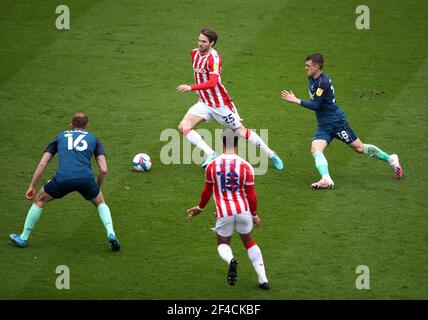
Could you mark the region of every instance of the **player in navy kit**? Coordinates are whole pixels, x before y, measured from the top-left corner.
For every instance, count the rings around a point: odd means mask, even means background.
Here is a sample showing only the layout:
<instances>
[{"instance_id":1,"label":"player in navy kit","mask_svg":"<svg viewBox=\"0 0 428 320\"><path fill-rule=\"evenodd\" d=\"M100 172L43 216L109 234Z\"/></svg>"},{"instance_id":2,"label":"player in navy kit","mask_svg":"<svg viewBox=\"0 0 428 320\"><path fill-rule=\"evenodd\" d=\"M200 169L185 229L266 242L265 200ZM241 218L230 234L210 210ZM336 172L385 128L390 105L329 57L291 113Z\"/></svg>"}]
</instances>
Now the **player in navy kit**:
<instances>
[{"instance_id":1,"label":"player in navy kit","mask_svg":"<svg viewBox=\"0 0 428 320\"><path fill-rule=\"evenodd\" d=\"M316 167L321 176L321 180L310 185L315 189L334 188L334 183L328 171L328 163L323 152L333 138L339 139L346 143L355 151L388 162L394 171L395 178L400 179L402 176L402 171L397 154L389 155L374 145L368 144L364 144L356 135L348 123L344 113L336 104L333 85L331 79L323 71L324 60L321 54L312 54L306 58L306 67L309 83L309 90L310 100L305 101L297 98L292 91L283 90L281 93L282 98L287 101L315 111L317 119L318 127L316 132L312 139L311 152L315 160Z\"/></svg>"},{"instance_id":2,"label":"player in navy kit","mask_svg":"<svg viewBox=\"0 0 428 320\"><path fill-rule=\"evenodd\" d=\"M108 240L113 251L118 251L120 248L120 243L115 234L109 207L106 205L103 194L100 189L104 181L107 171L107 165L103 146L96 136L87 131L89 124L87 115L83 113L75 113L72 118L72 130L61 132L46 148L40 162L35 171L31 182L25 195L28 200L33 200L33 204L27 214L23 231L20 235L12 234L10 236L11 241L17 246L22 248L26 247L30 233L40 218L43 208L46 203L55 199L59 199L71 192L76 191L80 193L85 199L91 201L97 208L101 219L106 229ZM41 178L46 167L56 153L58 153L59 163L55 176L42 187L36 195L36 188L38 182ZM96 183L90 162L93 155L95 156L99 169L99 175Z\"/></svg>"}]
</instances>

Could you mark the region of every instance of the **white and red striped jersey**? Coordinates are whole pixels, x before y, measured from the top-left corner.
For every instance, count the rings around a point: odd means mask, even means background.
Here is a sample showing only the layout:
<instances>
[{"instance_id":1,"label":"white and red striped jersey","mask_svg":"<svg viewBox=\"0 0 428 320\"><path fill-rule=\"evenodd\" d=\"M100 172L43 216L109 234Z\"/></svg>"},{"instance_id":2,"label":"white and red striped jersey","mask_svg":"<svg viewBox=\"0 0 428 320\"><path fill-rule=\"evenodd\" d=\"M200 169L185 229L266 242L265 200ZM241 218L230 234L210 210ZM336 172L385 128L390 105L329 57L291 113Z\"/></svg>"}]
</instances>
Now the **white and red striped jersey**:
<instances>
[{"instance_id":1,"label":"white and red striped jersey","mask_svg":"<svg viewBox=\"0 0 428 320\"><path fill-rule=\"evenodd\" d=\"M218 75L218 81L214 88L198 90L199 100L211 107L216 107L227 106L234 111L234 107L232 103L232 99L221 82L221 76L222 60L218 52L214 49L207 53L203 54L196 48L191 51L192 62L194 73L195 84L201 84L210 80L210 75Z\"/></svg>"},{"instance_id":2,"label":"white and red striped jersey","mask_svg":"<svg viewBox=\"0 0 428 320\"><path fill-rule=\"evenodd\" d=\"M222 154L208 165L205 172L206 182L213 184L213 190L216 207L216 218L235 215L243 213L249 213L250 211L249 203L245 189L245 185L254 185L254 170L251 164L235 154Z\"/></svg>"}]
</instances>

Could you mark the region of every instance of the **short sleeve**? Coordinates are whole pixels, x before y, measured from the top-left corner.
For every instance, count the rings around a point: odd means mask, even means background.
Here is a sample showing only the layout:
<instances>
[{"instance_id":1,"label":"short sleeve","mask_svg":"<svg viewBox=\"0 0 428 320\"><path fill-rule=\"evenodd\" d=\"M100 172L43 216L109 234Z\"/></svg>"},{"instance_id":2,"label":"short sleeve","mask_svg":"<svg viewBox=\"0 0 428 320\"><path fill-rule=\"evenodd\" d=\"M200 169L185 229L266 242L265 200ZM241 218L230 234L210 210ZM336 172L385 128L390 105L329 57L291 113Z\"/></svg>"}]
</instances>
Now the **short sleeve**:
<instances>
[{"instance_id":1,"label":"short sleeve","mask_svg":"<svg viewBox=\"0 0 428 320\"><path fill-rule=\"evenodd\" d=\"M57 137L55 137L48 145L44 150L44 152L48 152L49 153L53 156L58 152L58 148Z\"/></svg>"},{"instance_id":2,"label":"short sleeve","mask_svg":"<svg viewBox=\"0 0 428 320\"><path fill-rule=\"evenodd\" d=\"M94 156L97 157L100 155L104 155L104 156L106 155L105 152L104 148L101 142L97 137L96 140L96 145L94 151Z\"/></svg>"}]
</instances>

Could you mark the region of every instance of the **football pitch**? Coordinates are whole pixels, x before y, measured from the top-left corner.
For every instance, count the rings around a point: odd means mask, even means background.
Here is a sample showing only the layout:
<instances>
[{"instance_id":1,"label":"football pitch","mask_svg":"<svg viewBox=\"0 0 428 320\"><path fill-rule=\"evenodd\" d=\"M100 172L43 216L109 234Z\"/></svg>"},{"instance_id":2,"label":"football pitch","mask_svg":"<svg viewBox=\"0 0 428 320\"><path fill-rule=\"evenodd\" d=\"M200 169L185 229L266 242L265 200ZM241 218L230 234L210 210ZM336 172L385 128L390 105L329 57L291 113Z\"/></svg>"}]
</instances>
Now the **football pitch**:
<instances>
[{"instance_id":1,"label":"football pitch","mask_svg":"<svg viewBox=\"0 0 428 320\"><path fill-rule=\"evenodd\" d=\"M426 141L428 134L427 92L428 88L428 1L366 1L370 14L370 29L356 29L358 1L218 1L202 4L192 1L22 1L5 0L0 2L0 111L1 115L0 254L0 299L428 299L428 181ZM226 281L227 265L218 257L215 238L209 228L215 225L214 204L212 200L202 214L191 221L186 220L186 209L198 204L205 172L197 163L163 164L160 155L167 142L160 139L163 130L176 129L185 112L198 100L194 92L177 93L175 89L181 83L194 83L189 51L196 47L199 30L210 26L220 35L216 48L223 58L223 83L232 97L246 126L253 129L267 129L269 144L285 161L285 169L279 172L270 164L266 174L256 176L259 215L263 225L253 233L262 252L271 289L265 292L257 288L257 277L238 236L233 236L232 247L239 263L239 281L232 288ZM106 149L109 172L103 189L122 248L120 252L111 252L96 208L76 193L48 204L32 234L27 249L17 249L9 240L9 233L20 233L31 202L24 199L25 192L45 147L60 131L68 129L72 114L77 111L88 113L91 131L99 137ZM335 139L325 153L336 185L334 190L312 190L309 185L319 179L310 150L311 138L317 125L313 111L283 102L280 90L291 89L299 98L308 99L305 57L314 52L321 52L326 60L324 70L333 79L337 103L345 112L352 127L363 142L377 145L387 152L398 154L404 171L403 179L396 180L390 167L382 161L352 152L345 144ZM141 152L149 154L154 162L148 173L133 172L131 164L133 156ZM70 8L70 30L57 30L55 10L62 3ZM70 290L58 290L56 267L66 265L70 271ZM357 266L368 266L370 289L356 289ZM58 162L55 156L38 187L53 176ZM213 121L198 127L213 132L221 126Z\"/></svg>"}]
</instances>

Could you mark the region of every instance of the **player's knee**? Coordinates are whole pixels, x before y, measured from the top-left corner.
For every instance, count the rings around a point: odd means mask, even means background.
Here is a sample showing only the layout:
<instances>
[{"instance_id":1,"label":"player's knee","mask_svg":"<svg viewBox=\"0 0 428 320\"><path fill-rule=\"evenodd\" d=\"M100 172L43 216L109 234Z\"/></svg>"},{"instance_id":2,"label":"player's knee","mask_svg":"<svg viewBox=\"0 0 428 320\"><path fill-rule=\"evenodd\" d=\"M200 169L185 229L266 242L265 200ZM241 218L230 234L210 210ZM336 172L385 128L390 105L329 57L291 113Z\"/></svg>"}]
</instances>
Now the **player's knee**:
<instances>
[{"instance_id":1,"label":"player's knee","mask_svg":"<svg viewBox=\"0 0 428 320\"><path fill-rule=\"evenodd\" d=\"M33 203L39 207L39 208L43 208L44 206L47 202L47 201L42 198L37 198L32 202L35 202Z\"/></svg>"},{"instance_id":2,"label":"player's knee","mask_svg":"<svg viewBox=\"0 0 428 320\"><path fill-rule=\"evenodd\" d=\"M241 126L241 127L235 130L234 130L237 135L238 133L238 136L242 138L246 138L247 129L245 127Z\"/></svg>"},{"instance_id":3,"label":"player's knee","mask_svg":"<svg viewBox=\"0 0 428 320\"><path fill-rule=\"evenodd\" d=\"M358 144L360 145L353 146L353 148L352 148L355 152L359 153L363 153L364 151L364 145L362 144Z\"/></svg>"},{"instance_id":4,"label":"player's knee","mask_svg":"<svg viewBox=\"0 0 428 320\"><path fill-rule=\"evenodd\" d=\"M310 151L311 153L312 154L313 154L319 151L319 149L315 147L311 147Z\"/></svg>"},{"instance_id":5,"label":"player's knee","mask_svg":"<svg viewBox=\"0 0 428 320\"><path fill-rule=\"evenodd\" d=\"M184 132L183 131L183 125L181 121L177 128L180 133Z\"/></svg>"}]
</instances>

